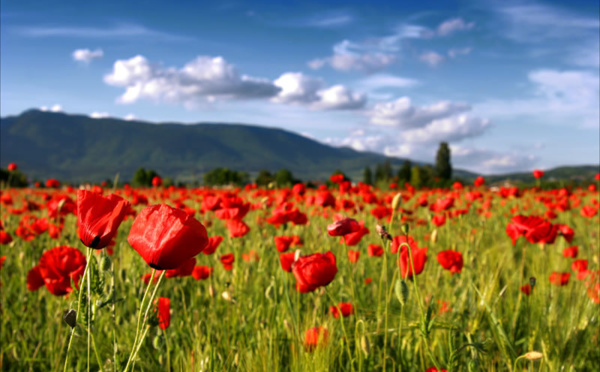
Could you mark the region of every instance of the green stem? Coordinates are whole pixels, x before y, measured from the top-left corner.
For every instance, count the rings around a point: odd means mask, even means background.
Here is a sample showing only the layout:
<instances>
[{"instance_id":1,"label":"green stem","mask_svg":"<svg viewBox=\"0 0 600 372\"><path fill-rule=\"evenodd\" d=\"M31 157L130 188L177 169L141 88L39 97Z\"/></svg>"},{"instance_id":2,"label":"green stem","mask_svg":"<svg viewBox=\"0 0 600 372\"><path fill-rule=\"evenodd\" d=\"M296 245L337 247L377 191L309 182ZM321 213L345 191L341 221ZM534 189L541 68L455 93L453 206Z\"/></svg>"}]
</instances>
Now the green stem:
<instances>
[{"instance_id":1,"label":"green stem","mask_svg":"<svg viewBox=\"0 0 600 372\"><path fill-rule=\"evenodd\" d=\"M76 315L76 322L79 317L80 310L82 298L82 292L81 288L84 284L89 265L90 257L90 252L88 249L88 255L85 268L84 267L84 272L81 278L81 282L79 285L78 303ZM63 370L65 372L67 371L68 362L69 358L69 354L71 349L73 337L75 331L75 327L72 327L67 348L65 362Z\"/></svg>"},{"instance_id":2,"label":"green stem","mask_svg":"<svg viewBox=\"0 0 600 372\"><path fill-rule=\"evenodd\" d=\"M88 302L87 311L88 314L87 319L87 328L88 332L87 343L87 371L90 372L90 355L91 333L92 333L91 326L91 284L90 286L91 278L91 272L92 271L88 270L87 275L87 298ZM88 260L92 259L91 255L92 249L88 247Z\"/></svg>"},{"instance_id":3,"label":"green stem","mask_svg":"<svg viewBox=\"0 0 600 372\"><path fill-rule=\"evenodd\" d=\"M135 346L137 344L139 336L140 328L141 318L143 311L146 297L153 282L156 270L152 268L151 275L151 276L147 286L140 305L140 309L139 310L137 319L136 332L133 345Z\"/></svg>"}]
</instances>

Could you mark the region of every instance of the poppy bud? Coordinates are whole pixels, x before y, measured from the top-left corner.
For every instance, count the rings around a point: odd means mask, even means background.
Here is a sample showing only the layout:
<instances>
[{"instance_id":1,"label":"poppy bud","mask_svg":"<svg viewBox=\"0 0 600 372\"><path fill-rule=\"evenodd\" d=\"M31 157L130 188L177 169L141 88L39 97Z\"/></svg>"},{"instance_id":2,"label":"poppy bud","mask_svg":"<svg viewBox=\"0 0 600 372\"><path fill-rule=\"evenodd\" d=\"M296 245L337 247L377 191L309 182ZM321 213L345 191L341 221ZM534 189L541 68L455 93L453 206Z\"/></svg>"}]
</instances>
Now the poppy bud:
<instances>
[{"instance_id":1,"label":"poppy bud","mask_svg":"<svg viewBox=\"0 0 600 372\"><path fill-rule=\"evenodd\" d=\"M438 231L436 228L432 233L430 238L430 242L434 244L437 242L438 232Z\"/></svg>"},{"instance_id":2,"label":"poppy bud","mask_svg":"<svg viewBox=\"0 0 600 372\"><path fill-rule=\"evenodd\" d=\"M70 309L64 314L63 319L71 328L74 328L76 325L77 314L75 310L74 309Z\"/></svg>"},{"instance_id":3,"label":"poppy bud","mask_svg":"<svg viewBox=\"0 0 600 372\"><path fill-rule=\"evenodd\" d=\"M407 285L405 281L400 279L399 278L396 282L395 287L395 293L398 300L403 306L405 305L409 295L409 290Z\"/></svg>"},{"instance_id":4,"label":"poppy bud","mask_svg":"<svg viewBox=\"0 0 600 372\"><path fill-rule=\"evenodd\" d=\"M368 356L370 352L370 344L368 339L364 334L361 338L360 343L361 348L366 357L367 356Z\"/></svg>"},{"instance_id":5,"label":"poppy bud","mask_svg":"<svg viewBox=\"0 0 600 372\"><path fill-rule=\"evenodd\" d=\"M210 297L213 297L213 299L215 295L215 291L213 286L211 284L209 287L209 293Z\"/></svg>"},{"instance_id":6,"label":"poppy bud","mask_svg":"<svg viewBox=\"0 0 600 372\"><path fill-rule=\"evenodd\" d=\"M392 208L394 211L398 208L400 204L402 199L401 197L402 197L401 193L397 193L394 197L392 201Z\"/></svg>"},{"instance_id":7,"label":"poppy bud","mask_svg":"<svg viewBox=\"0 0 600 372\"><path fill-rule=\"evenodd\" d=\"M381 238L385 240L386 239L391 241L392 239L391 235L388 233L385 227L386 226L381 225L377 224L379 225L376 225L376 231L380 236Z\"/></svg>"},{"instance_id":8,"label":"poppy bud","mask_svg":"<svg viewBox=\"0 0 600 372\"><path fill-rule=\"evenodd\" d=\"M529 279L531 287L534 287L536 284L536 278L534 277L530 277L530 279Z\"/></svg>"},{"instance_id":9,"label":"poppy bud","mask_svg":"<svg viewBox=\"0 0 600 372\"><path fill-rule=\"evenodd\" d=\"M160 335L158 335L153 339L152 343L153 347L157 350L160 350L161 346L161 339Z\"/></svg>"},{"instance_id":10,"label":"poppy bud","mask_svg":"<svg viewBox=\"0 0 600 372\"><path fill-rule=\"evenodd\" d=\"M405 224L402 224L401 229L401 230L404 235L408 235L409 233L409 226L406 222Z\"/></svg>"},{"instance_id":11,"label":"poppy bud","mask_svg":"<svg viewBox=\"0 0 600 372\"><path fill-rule=\"evenodd\" d=\"M110 269L112 264L111 259L107 256L105 256L101 258L100 263L100 270L105 271L111 270Z\"/></svg>"},{"instance_id":12,"label":"poppy bud","mask_svg":"<svg viewBox=\"0 0 600 372\"><path fill-rule=\"evenodd\" d=\"M535 351L531 351L527 353L523 355L523 357L528 360L533 361L539 360L543 358L543 354L539 352Z\"/></svg>"},{"instance_id":13,"label":"poppy bud","mask_svg":"<svg viewBox=\"0 0 600 372\"><path fill-rule=\"evenodd\" d=\"M226 300L227 301L231 302L235 304L236 302L235 298L231 294L230 292L226 291L225 290L222 294L222 298Z\"/></svg>"}]
</instances>

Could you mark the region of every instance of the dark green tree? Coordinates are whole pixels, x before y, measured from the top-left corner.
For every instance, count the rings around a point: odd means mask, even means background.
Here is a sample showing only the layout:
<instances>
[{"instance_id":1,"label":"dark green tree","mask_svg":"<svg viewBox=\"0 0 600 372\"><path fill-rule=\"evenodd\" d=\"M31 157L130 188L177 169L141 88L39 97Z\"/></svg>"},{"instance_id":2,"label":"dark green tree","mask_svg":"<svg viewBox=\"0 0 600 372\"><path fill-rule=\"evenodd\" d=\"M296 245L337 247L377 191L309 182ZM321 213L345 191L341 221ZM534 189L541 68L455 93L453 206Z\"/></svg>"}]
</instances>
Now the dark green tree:
<instances>
[{"instance_id":1,"label":"dark green tree","mask_svg":"<svg viewBox=\"0 0 600 372\"><path fill-rule=\"evenodd\" d=\"M0 184L10 183L9 187L24 187L28 186L27 177L19 170L8 171L4 169L0 169Z\"/></svg>"},{"instance_id":2,"label":"dark green tree","mask_svg":"<svg viewBox=\"0 0 600 372\"><path fill-rule=\"evenodd\" d=\"M139 168L134 174L132 181L132 186L137 187L148 187L152 186L152 180L155 176L159 176L157 172L153 170L146 170L143 168Z\"/></svg>"},{"instance_id":3,"label":"dark green tree","mask_svg":"<svg viewBox=\"0 0 600 372\"><path fill-rule=\"evenodd\" d=\"M441 180L450 180L452 177L451 152L447 142L441 142L436 156L435 171L435 175Z\"/></svg>"},{"instance_id":4,"label":"dark green tree","mask_svg":"<svg viewBox=\"0 0 600 372\"><path fill-rule=\"evenodd\" d=\"M287 169L280 169L275 175L275 183L280 187L293 185L295 182L292 172Z\"/></svg>"},{"instance_id":5,"label":"dark green tree","mask_svg":"<svg viewBox=\"0 0 600 372\"><path fill-rule=\"evenodd\" d=\"M364 168L363 175L363 183L369 185L373 185L373 177L371 169L368 166Z\"/></svg>"},{"instance_id":6,"label":"dark green tree","mask_svg":"<svg viewBox=\"0 0 600 372\"><path fill-rule=\"evenodd\" d=\"M390 181L392 178L393 173L391 164L389 160L386 160L383 165L382 167L383 179L386 182Z\"/></svg>"},{"instance_id":7,"label":"dark green tree","mask_svg":"<svg viewBox=\"0 0 600 372\"><path fill-rule=\"evenodd\" d=\"M255 179L255 183L260 186L266 186L268 185L275 180L274 176L267 170L261 170Z\"/></svg>"},{"instance_id":8,"label":"dark green tree","mask_svg":"<svg viewBox=\"0 0 600 372\"><path fill-rule=\"evenodd\" d=\"M407 182L410 182L411 178L411 172L412 164L410 160L406 160L402 165L398 171L397 175L398 179L398 182L402 185Z\"/></svg>"}]
</instances>

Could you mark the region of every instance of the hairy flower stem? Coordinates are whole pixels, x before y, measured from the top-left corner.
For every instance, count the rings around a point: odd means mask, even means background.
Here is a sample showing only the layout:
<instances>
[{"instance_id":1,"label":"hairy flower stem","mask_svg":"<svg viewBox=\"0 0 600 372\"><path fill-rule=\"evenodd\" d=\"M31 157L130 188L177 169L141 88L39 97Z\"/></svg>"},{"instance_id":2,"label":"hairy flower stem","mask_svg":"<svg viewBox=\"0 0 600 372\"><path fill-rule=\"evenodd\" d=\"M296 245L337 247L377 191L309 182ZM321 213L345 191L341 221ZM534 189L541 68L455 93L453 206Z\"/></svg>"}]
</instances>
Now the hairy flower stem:
<instances>
[{"instance_id":1,"label":"hairy flower stem","mask_svg":"<svg viewBox=\"0 0 600 372\"><path fill-rule=\"evenodd\" d=\"M77 304L76 321L79 317L80 312L82 297L82 292L81 288L84 284L89 265L90 258L91 254L91 250L88 249L88 254L85 268L82 276L81 277L81 283L79 283L79 291ZM64 366L63 371L66 372L68 364L70 349L71 351L72 342L75 330L76 327L72 327L71 331L68 344L66 353L66 357Z\"/></svg>"},{"instance_id":2,"label":"hairy flower stem","mask_svg":"<svg viewBox=\"0 0 600 372\"><path fill-rule=\"evenodd\" d=\"M144 316L142 324L142 329L145 326L148 316L150 309L153 305L153 301L156 295L162 280L166 274L166 270L163 270L159 277L158 281L148 302ZM150 327L149 325L144 331L138 341L134 346L131 353L126 366L123 372L127 372L132 362L135 363L134 360L141 346ZM152 282L152 278L148 286L149 288Z\"/></svg>"}]
</instances>

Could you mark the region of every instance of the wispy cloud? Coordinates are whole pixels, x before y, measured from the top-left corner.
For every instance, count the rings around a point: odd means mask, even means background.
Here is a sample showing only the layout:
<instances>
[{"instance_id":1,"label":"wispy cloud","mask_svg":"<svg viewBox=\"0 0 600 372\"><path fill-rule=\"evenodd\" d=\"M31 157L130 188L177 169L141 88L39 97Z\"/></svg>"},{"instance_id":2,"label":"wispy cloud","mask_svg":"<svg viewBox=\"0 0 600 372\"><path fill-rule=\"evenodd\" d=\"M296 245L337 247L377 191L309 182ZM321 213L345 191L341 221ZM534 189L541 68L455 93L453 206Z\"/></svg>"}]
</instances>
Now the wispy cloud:
<instances>
[{"instance_id":1,"label":"wispy cloud","mask_svg":"<svg viewBox=\"0 0 600 372\"><path fill-rule=\"evenodd\" d=\"M152 38L152 40L171 41L181 41L190 40L189 37L150 29L142 25L130 24L120 24L108 27L98 27L76 26L67 27L45 26L27 26L15 28L15 31L22 36L36 38L50 38L54 37L73 38L104 39L127 38Z\"/></svg>"},{"instance_id":2,"label":"wispy cloud","mask_svg":"<svg viewBox=\"0 0 600 372\"><path fill-rule=\"evenodd\" d=\"M338 10L336 11L330 11L295 20L288 21L287 26L296 27L332 28L342 27L355 22L355 17L352 13L345 11Z\"/></svg>"}]
</instances>

